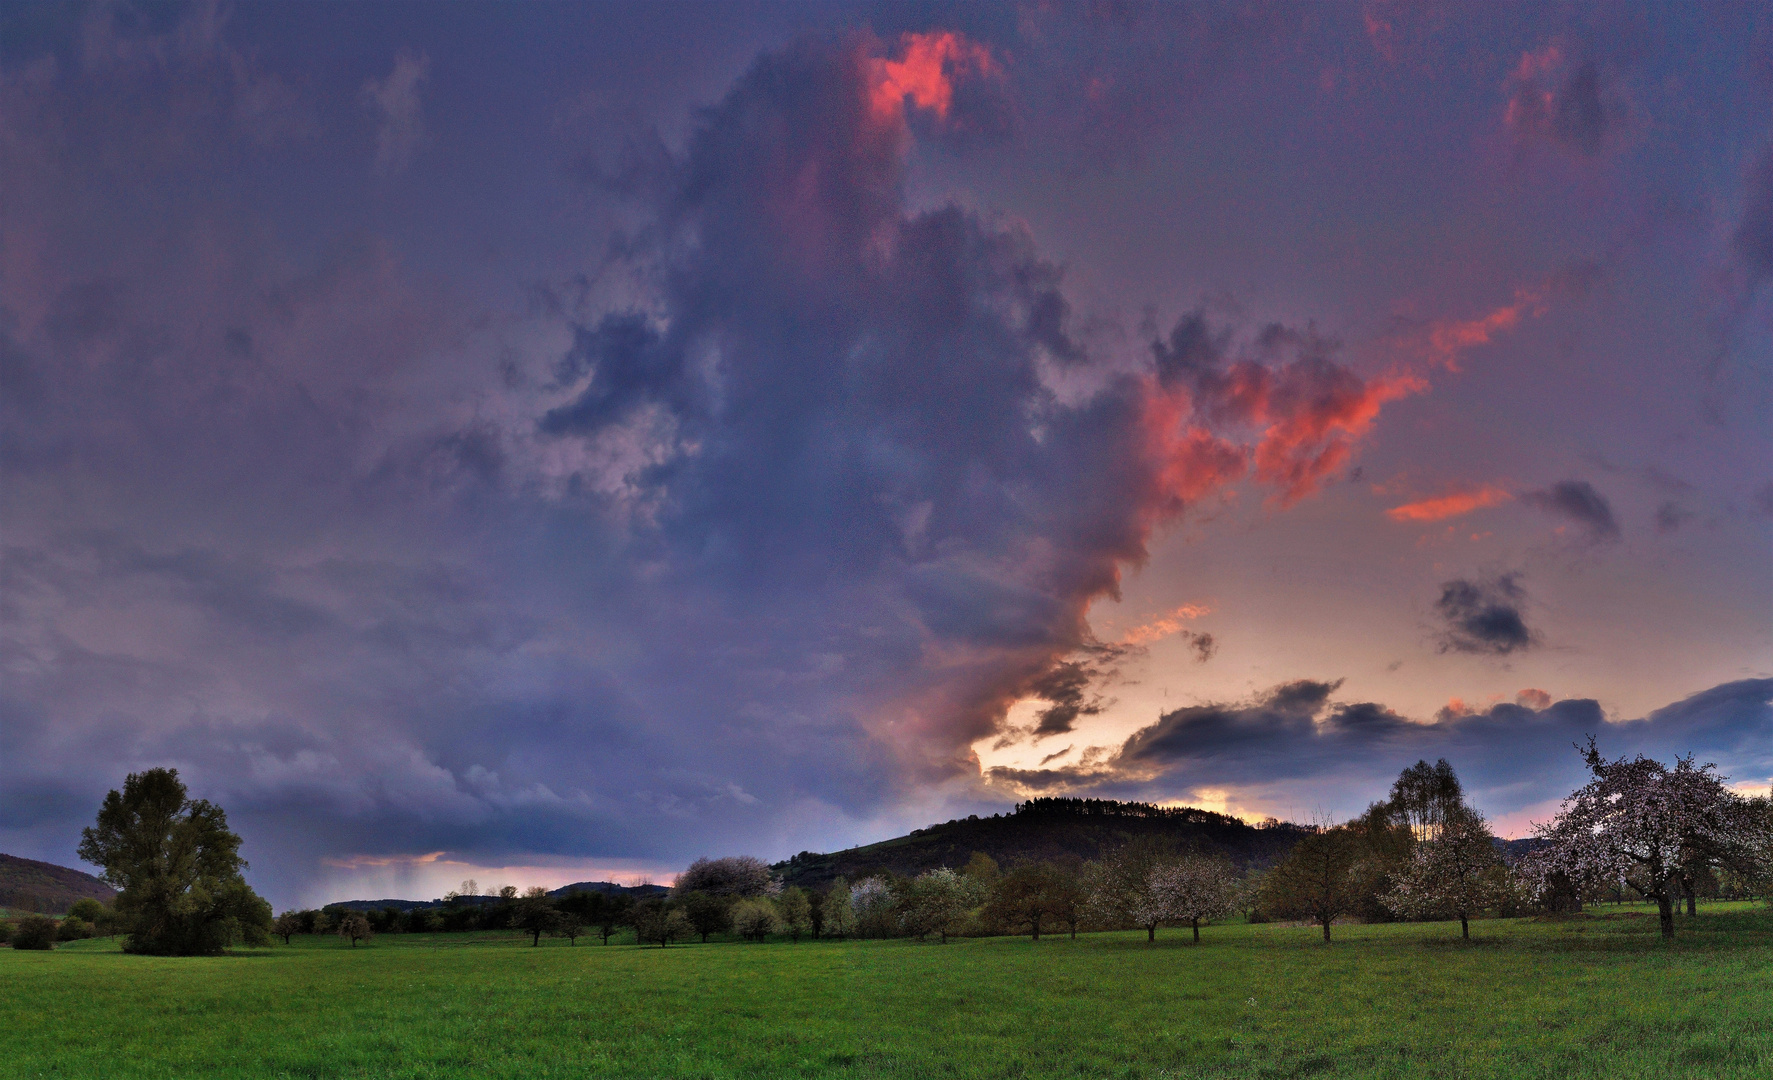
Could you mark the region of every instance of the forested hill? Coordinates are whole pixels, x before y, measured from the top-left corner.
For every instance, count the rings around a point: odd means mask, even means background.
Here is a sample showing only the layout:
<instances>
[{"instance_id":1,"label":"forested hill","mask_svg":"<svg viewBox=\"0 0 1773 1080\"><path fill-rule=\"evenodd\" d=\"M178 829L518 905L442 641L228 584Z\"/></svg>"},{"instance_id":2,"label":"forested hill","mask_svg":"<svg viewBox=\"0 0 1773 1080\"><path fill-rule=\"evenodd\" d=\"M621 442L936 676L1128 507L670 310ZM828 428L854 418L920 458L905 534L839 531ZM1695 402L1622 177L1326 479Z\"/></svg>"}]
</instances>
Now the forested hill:
<instances>
[{"instance_id":1,"label":"forested hill","mask_svg":"<svg viewBox=\"0 0 1773 1080\"><path fill-rule=\"evenodd\" d=\"M44 862L0 854L0 907L17 910L60 914L66 912L77 899L88 898L109 902L116 893L96 877L78 870Z\"/></svg>"},{"instance_id":2,"label":"forested hill","mask_svg":"<svg viewBox=\"0 0 1773 1080\"><path fill-rule=\"evenodd\" d=\"M652 884L626 886L606 881L593 882L578 882L550 891L549 897L560 898L576 891L605 893L611 895L627 894L638 899L663 895L669 891L666 887ZM402 911L438 909L448 907L449 903L441 899L429 900L381 899L377 900L352 900L336 902L325 905L326 910L337 909L364 911L381 911L391 909ZM469 895L457 897L453 902L458 905L471 906L502 903L502 899L497 896Z\"/></svg>"},{"instance_id":3,"label":"forested hill","mask_svg":"<svg viewBox=\"0 0 1773 1080\"><path fill-rule=\"evenodd\" d=\"M840 875L852 881L883 870L906 876L943 866L961 868L976 851L988 855L1003 867L1070 856L1088 860L1140 837L1160 837L1182 848L1222 853L1242 867L1267 865L1285 854L1309 830L1286 822L1271 822L1258 827L1229 816L1193 808L1091 799L1041 798L1018 804L1012 813L953 820L914 831L908 835L830 854L804 852L771 868L789 885L821 888Z\"/></svg>"}]
</instances>

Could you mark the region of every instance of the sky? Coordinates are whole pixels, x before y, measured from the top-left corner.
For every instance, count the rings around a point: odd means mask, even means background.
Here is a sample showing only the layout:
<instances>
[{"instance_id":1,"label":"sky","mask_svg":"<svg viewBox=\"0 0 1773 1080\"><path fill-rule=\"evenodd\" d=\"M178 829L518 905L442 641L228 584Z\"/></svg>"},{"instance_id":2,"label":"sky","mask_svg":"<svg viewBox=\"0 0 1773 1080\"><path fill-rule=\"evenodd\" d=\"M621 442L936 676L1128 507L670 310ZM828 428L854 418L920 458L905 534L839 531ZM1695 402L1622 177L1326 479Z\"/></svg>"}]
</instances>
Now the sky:
<instances>
[{"instance_id":1,"label":"sky","mask_svg":"<svg viewBox=\"0 0 1773 1080\"><path fill-rule=\"evenodd\" d=\"M1357 814L1415 760L1448 757L1501 835L1527 835L1582 778L1574 746L1712 761L1744 792L1773 778L1773 13L1761 5L1363 3L6 5L0 32L0 849L67 865L101 798L130 772L165 765L228 812L256 887L277 906L593 879L665 881L697 856L834 850L1041 795L1137 799L1311 822Z\"/></svg>"}]
</instances>

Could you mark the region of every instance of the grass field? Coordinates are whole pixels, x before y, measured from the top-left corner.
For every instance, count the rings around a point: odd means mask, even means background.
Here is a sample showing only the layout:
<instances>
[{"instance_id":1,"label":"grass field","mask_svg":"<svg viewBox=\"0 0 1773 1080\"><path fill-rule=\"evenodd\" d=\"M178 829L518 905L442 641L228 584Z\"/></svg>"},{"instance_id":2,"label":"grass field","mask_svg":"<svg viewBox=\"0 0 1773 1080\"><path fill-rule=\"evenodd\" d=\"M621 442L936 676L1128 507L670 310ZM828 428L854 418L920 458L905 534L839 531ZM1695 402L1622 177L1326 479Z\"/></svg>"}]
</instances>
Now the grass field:
<instances>
[{"instance_id":1,"label":"grass field","mask_svg":"<svg viewBox=\"0 0 1773 1080\"><path fill-rule=\"evenodd\" d=\"M1209 927L1199 947L1170 930L1151 948L1141 932L1040 941L1003 938L924 944L902 941L687 945L666 950L551 941L536 949L514 935L397 935L354 950L337 938L295 938L295 944L206 959L134 958L101 939L43 954L0 950L0 1073L10 1077L964 1077L1409 1076L1464 1077L1773 1077L1773 912L1747 905L1717 904L1680 923L1680 939L1664 945L1643 909L1610 909L1566 921L1484 921L1465 944L1453 923L1339 927L1327 948L1314 928L1239 924Z\"/></svg>"}]
</instances>

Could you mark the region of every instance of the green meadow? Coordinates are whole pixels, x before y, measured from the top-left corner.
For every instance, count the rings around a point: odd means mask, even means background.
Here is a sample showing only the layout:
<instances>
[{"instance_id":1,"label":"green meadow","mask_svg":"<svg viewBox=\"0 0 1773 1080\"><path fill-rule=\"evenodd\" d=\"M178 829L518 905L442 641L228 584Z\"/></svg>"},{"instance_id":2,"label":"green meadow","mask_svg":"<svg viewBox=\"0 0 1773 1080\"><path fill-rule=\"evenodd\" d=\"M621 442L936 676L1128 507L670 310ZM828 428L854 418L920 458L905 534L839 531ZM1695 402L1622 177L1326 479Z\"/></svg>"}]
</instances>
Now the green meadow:
<instances>
[{"instance_id":1,"label":"green meadow","mask_svg":"<svg viewBox=\"0 0 1773 1080\"><path fill-rule=\"evenodd\" d=\"M1210 926L1197 947L1174 929L1149 946L1142 931L1047 939L987 938L940 944L902 940L687 944L666 949L545 939L538 949L514 934L384 936L358 948L328 936L211 959L124 956L110 940L80 941L43 954L0 949L0 1073L10 1077L1219 1077L1766 1077L1773 1074L1773 913L1758 905L1718 903L1681 922L1679 939L1663 944L1648 909L1606 907L1562 920L1483 920L1462 943L1455 923L1339 926L1327 947L1314 929L1279 924Z\"/></svg>"}]
</instances>

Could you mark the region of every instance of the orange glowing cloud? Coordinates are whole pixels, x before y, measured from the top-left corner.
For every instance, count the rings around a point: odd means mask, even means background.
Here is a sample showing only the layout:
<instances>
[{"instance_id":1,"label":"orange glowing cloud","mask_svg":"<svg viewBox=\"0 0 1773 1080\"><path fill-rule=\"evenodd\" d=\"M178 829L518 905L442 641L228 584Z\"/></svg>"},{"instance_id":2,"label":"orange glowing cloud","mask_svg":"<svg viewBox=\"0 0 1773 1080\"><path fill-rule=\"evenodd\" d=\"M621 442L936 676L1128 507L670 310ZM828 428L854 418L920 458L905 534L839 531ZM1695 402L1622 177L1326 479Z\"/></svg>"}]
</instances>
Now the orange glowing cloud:
<instances>
[{"instance_id":1,"label":"orange glowing cloud","mask_svg":"<svg viewBox=\"0 0 1773 1080\"><path fill-rule=\"evenodd\" d=\"M1405 504L1386 510L1386 516L1396 522L1413 522L1422 523L1435 522L1462 515L1478 509L1496 506L1511 499L1512 495L1501 488L1491 485L1485 485L1476 489L1456 492Z\"/></svg>"},{"instance_id":2,"label":"orange glowing cloud","mask_svg":"<svg viewBox=\"0 0 1773 1080\"><path fill-rule=\"evenodd\" d=\"M1526 688L1519 691L1516 696L1517 704L1530 709L1541 710L1548 709L1552 702L1551 694L1541 689L1535 688Z\"/></svg>"},{"instance_id":3,"label":"orange glowing cloud","mask_svg":"<svg viewBox=\"0 0 1773 1080\"><path fill-rule=\"evenodd\" d=\"M1140 646L1172 636L1182 631L1186 622L1208 614L1211 610L1210 606L1197 604L1183 604L1168 615L1130 630L1123 639L1122 644Z\"/></svg>"},{"instance_id":4,"label":"orange glowing cloud","mask_svg":"<svg viewBox=\"0 0 1773 1080\"><path fill-rule=\"evenodd\" d=\"M1517 289L1512 303L1497 308L1478 318L1470 320L1445 320L1429 324L1427 350L1430 361L1455 372L1460 371L1458 360L1461 353L1472 348L1490 343L1497 335L1515 329L1526 315L1543 316L1548 309L1543 290Z\"/></svg>"},{"instance_id":5,"label":"orange glowing cloud","mask_svg":"<svg viewBox=\"0 0 1773 1080\"><path fill-rule=\"evenodd\" d=\"M906 97L916 107L931 110L940 118L946 119L953 102L954 77L960 73L997 74L998 68L986 46L970 42L957 33L943 31L938 33L906 34L900 38L901 58L897 60L883 58L872 60L871 109L878 120L889 121L902 116Z\"/></svg>"}]
</instances>

